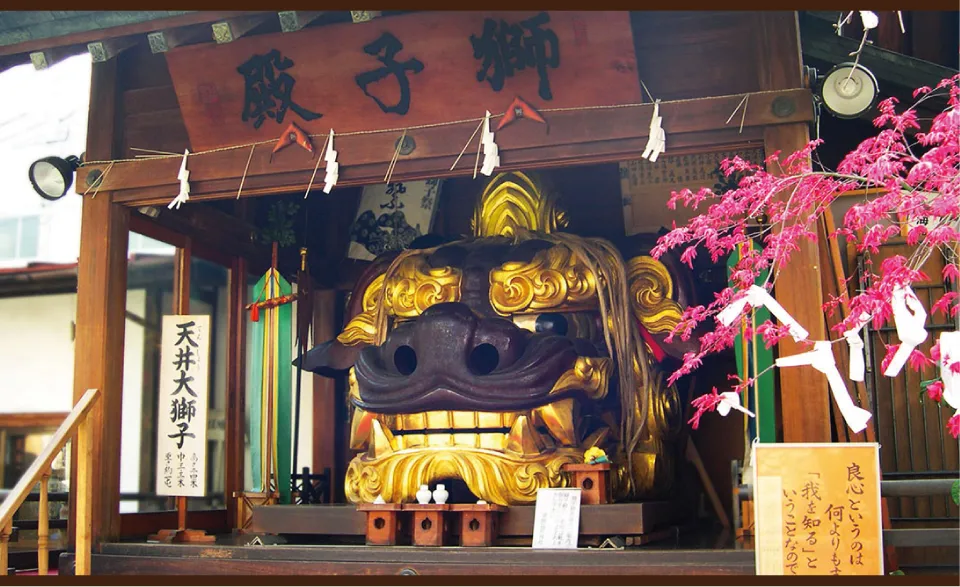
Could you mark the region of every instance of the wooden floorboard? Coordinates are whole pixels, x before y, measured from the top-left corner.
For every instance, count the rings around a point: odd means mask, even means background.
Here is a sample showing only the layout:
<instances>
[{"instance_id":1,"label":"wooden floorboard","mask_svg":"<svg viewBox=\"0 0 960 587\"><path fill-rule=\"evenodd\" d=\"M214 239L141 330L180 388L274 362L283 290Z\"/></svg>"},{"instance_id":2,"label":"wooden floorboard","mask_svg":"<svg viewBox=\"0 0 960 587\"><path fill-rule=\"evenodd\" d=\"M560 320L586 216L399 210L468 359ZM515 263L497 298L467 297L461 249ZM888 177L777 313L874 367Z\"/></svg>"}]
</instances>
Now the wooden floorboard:
<instances>
[{"instance_id":1,"label":"wooden floorboard","mask_svg":"<svg viewBox=\"0 0 960 587\"><path fill-rule=\"evenodd\" d=\"M142 544L106 544L92 558L92 570L94 575L117 574L277 575L329 574L396 575L401 573L427 575L499 575L520 573L530 575L639 575L754 574L754 555L752 551L724 550L655 550L651 549L550 551L503 547L470 549L457 547L445 548L339 546L213 546ZM73 568L73 554L64 554L60 561L61 574L70 574Z\"/></svg>"}]
</instances>

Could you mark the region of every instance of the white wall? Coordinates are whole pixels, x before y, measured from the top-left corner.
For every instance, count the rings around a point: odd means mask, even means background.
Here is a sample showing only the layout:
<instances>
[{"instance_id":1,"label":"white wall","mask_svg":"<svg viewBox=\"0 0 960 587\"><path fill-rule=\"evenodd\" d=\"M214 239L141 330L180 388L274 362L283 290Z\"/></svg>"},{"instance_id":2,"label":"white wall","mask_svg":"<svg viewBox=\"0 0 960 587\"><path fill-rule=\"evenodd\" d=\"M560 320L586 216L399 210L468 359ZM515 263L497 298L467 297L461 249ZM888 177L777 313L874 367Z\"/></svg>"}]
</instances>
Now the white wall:
<instances>
[{"instance_id":1,"label":"white wall","mask_svg":"<svg viewBox=\"0 0 960 587\"><path fill-rule=\"evenodd\" d=\"M40 237L37 261L60 263L75 262L78 255L81 199L75 192L76 186L70 189L65 197L56 202L48 202L37 195L28 179L28 169L33 162L47 156L79 156L85 150L91 67L90 57L86 54L70 58L46 70L36 71L30 63L0 73L0 135L0 170L4 179L3 204L0 208L0 218L40 215ZM7 261L0 263L3 267L24 266L24 262Z\"/></svg>"},{"instance_id":2,"label":"white wall","mask_svg":"<svg viewBox=\"0 0 960 587\"><path fill-rule=\"evenodd\" d=\"M73 405L73 378L74 362L73 323L75 315L76 293L44 296L8 298L0 298L0 374L0 413L69 412Z\"/></svg>"}]
</instances>

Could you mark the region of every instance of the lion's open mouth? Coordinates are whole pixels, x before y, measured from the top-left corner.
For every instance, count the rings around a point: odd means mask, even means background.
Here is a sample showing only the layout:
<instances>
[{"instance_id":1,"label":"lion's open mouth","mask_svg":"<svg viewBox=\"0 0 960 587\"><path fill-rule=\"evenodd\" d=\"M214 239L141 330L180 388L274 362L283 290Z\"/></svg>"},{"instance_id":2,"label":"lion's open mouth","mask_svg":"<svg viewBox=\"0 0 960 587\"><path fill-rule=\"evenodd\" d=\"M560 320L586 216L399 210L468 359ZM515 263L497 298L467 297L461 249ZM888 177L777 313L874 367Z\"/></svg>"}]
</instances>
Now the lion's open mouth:
<instances>
[{"instance_id":1,"label":"lion's open mouth","mask_svg":"<svg viewBox=\"0 0 960 587\"><path fill-rule=\"evenodd\" d=\"M579 405L575 399L568 398L524 412L493 412L435 411L407 414L377 414L356 408L351 431L351 448L355 450L370 448L371 456L380 456L386 452L429 447L462 447L514 453L518 455L539 453L553 448L578 446L582 439L578 424Z\"/></svg>"}]
</instances>

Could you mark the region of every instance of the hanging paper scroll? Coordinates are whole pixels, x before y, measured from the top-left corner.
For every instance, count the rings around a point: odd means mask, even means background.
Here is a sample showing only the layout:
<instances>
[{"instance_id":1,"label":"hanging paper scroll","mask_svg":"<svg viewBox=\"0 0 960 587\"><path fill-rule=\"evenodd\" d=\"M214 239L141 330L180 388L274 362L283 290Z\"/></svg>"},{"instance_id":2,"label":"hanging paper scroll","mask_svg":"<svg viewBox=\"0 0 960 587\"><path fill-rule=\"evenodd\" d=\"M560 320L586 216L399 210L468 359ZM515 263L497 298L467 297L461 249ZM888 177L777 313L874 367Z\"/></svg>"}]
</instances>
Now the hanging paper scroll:
<instances>
[{"instance_id":1,"label":"hanging paper scroll","mask_svg":"<svg viewBox=\"0 0 960 587\"><path fill-rule=\"evenodd\" d=\"M666 206L672 192L687 188L696 191L701 187L712 187L716 190L720 187L715 185L723 179L718 174L720 162L737 155L753 163L762 164L764 158L763 149L720 151L688 155L660 156L654 163L643 159L620 162L620 181L625 230L628 236L641 233L656 233L662 228L670 228L673 222L682 225L701 212L678 205L674 211Z\"/></svg>"},{"instance_id":2,"label":"hanging paper scroll","mask_svg":"<svg viewBox=\"0 0 960 587\"><path fill-rule=\"evenodd\" d=\"M161 361L159 395L157 457L157 479L156 494L161 495L200 497L205 495L206 479L206 449L210 356L209 351L210 317L206 315L174 315L162 317Z\"/></svg>"},{"instance_id":3,"label":"hanging paper scroll","mask_svg":"<svg viewBox=\"0 0 960 587\"><path fill-rule=\"evenodd\" d=\"M351 240L348 255L351 259L372 260L383 253L405 249L417 238L429 232L437 206L442 180L433 179L424 181L398 182L365 186L356 218L350 230Z\"/></svg>"},{"instance_id":4,"label":"hanging paper scroll","mask_svg":"<svg viewBox=\"0 0 960 587\"><path fill-rule=\"evenodd\" d=\"M756 538L757 575L880 575L883 571L880 494L879 445L875 443L773 444L755 444L754 461L754 495Z\"/></svg>"}]
</instances>

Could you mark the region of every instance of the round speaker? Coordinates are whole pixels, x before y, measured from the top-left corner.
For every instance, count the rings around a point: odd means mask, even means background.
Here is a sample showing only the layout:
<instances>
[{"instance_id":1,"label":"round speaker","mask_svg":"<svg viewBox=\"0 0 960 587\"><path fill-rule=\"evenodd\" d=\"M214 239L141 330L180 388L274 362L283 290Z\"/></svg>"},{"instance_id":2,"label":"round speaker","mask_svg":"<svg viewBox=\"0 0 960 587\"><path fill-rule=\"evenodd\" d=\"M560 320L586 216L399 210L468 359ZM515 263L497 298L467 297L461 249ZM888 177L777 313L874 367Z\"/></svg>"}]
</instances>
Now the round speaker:
<instances>
[{"instance_id":1,"label":"round speaker","mask_svg":"<svg viewBox=\"0 0 960 587\"><path fill-rule=\"evenodd\" d=\"M843 63L834 67L824 76L820 90L821 98L824 106L830 113L839 118L850 119L856 118L873 108L878 96L878 84L874 75L861 65L852 63Z\"/></svg>"}]
</instances>

